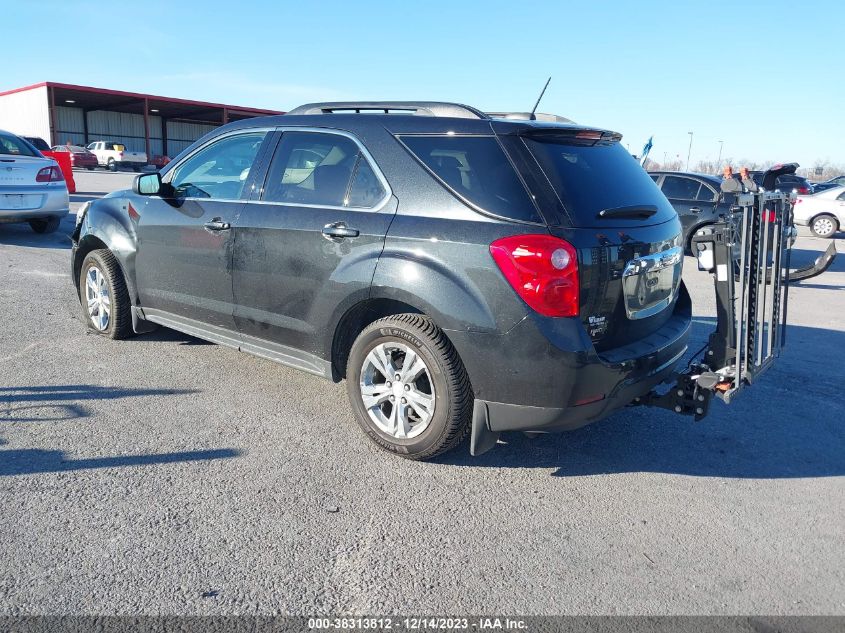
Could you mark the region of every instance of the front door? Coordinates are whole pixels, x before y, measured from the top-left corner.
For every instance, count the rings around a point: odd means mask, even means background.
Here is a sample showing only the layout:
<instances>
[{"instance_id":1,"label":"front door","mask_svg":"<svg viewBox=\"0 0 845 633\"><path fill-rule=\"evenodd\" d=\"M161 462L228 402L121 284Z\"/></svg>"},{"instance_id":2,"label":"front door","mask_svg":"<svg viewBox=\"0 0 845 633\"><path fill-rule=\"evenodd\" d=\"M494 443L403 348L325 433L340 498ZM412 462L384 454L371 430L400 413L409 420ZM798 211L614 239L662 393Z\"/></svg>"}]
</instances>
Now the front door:
<instances>
[{"instance_id":1,"label":"front door","mask_svg":"<svg viewBox=\"0 0 845 633\"><path fill-rule=\"evenodd\" d=\"M245 205L235 229L234 285L235 301L235 320L246 345L252 338L257 345L284 355L295 351L320 356L327 333L325 329L339 311L349 307L350 303L367 297L377 261L382 251L385 235L397 206L386 181L357 141L344 133L284 130L273 155L263 187L257 188L253 199Z\"/></svg>"},{"instance_id":2,"label":"front door","mask_svg":"<svg viewBox=\"0 0 845 633\"><path fill-rule=\"evenodd\" d=\"M235 331L232 282L233 226L250 191L253 169L269 131L251 130L224 136L199 149L168 173L164 180L162 195L138 198L138 249L136 257L136 272L140 305L146 312L211 327Z\"/></svg>"}]
</instances>

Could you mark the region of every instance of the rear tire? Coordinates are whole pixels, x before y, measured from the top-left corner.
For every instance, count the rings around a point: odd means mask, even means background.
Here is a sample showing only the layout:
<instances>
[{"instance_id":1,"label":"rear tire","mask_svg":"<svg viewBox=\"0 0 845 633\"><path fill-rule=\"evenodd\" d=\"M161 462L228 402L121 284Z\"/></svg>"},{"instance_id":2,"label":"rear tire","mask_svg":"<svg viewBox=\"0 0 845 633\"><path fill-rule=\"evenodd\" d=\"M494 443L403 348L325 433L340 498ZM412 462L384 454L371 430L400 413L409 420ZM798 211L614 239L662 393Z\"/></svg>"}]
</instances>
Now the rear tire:
<instances>
[{"instance_id":1,"label":"rear tire","mask_svg":"<svg viewBox=\"0 0 845 633\"><path fill-rule=\"evenodd\" d=\"M105 336L115 340L128 338L134 334L131 316L131 304L126 284L120 267L114 255L106 249L97 249L88 253L82 263L79 282L79 292L83 315L88 328L98 335Z\"/></svg>"},{"instance_id":2,"label":"rear tire","mask_svg":"<svg viewBox=\"0 0 845 633\"><path fill-rule=\"evenodd\" d=\"M47 218L30 220L29 225L34 232L40 234L48 234L57 231L61 222L61 218L57 216L51 216Z\"/></svg>"},{"instance_id":3,"label":"rear tire","mask_svg":"<svg viewBox=\"0 0 845 633\"><path fill-rule=\"evenodd\" d=\"M115 159L109 158L107 162L107 169L112 172L116 172L117 170L117 166L114 160Z\"/></svg>"},{"instance_id":4,"label":"rear tire","mask_svg":"<svg viewBox=\"0 0 845 633\"><path fill-rule=\"evenodd\" d=\"M810 230L815 236L823 238L831 238L839 230L839 224L837 218L832 215L826 214L822 214L813 219L810 225Z\"/></svg>"},{"instance_id":5,"label":"rear tire","mask_svg":"<svg viewBox=\"0 0 845 633\"><path fill-rule=\"evenodd\" d=\"M455 349L445 335L428 317L417 314L401 314L377 320L362 331L353 344L347 364L347 391L358 423L370 439L380 447L408 459L425 460L457 447L469 433L473 407L473 394L467 373Z\"/></svg>"},{"instance_id":6,"label":"rear tire","mask_svg":"<svg viewBox=\"0 0 845 633\"><path fill-rule=\"evenodd\" d=\"M141 167L139 166L133 166L133 171L137 173L141 171Z\"/></svg>"},{"instance_id":7,"label":"rear tire","mask_svg":"<svg viewBox=\"0 0 845 633\"><path fill-rule=\"evenodd\" d=\"M85 168L90 171L94 171L96 168L93 166L89 166Z\"/></svg>"}]
</instances>

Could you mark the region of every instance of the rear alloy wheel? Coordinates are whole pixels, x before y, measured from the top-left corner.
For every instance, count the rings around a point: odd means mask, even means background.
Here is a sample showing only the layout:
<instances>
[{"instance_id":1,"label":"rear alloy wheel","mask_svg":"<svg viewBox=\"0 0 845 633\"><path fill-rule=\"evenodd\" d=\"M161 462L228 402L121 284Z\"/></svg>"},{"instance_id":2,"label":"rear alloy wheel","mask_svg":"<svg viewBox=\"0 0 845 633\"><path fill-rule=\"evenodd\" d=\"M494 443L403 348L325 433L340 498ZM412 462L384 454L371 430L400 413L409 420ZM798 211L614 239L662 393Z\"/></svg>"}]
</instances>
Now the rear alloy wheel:
<instances>
[{"instance_id":1,"label":"rear alloy wheel","mask_svg":"<svg viewBox=\"0 0 845 633\"><path fill-rule=\"evenodd\" d=\"M121 270L114 255L106 249L99 249L90 252L84 259L81 270L79 288L84 317L89 328L101 335L114 339L122 339L133 335L130 310L131 309L129 296Z\"/></svg>"},{"instance_id":2,"label":"rear alloy wheel","mask_svg":"<svg viewBox=\"0 0 845 633\"><path fill-rule=\"evenodd\" d=\"M117 166L113 158L109 158L107 162L107 168L108 170L113 172L117 171Z\"/></svg>"},{"instance_id":3,"label":"rear alloy wheel","mask_svg":"<svg viewBox=\"0 0 845 633\"><path fill-rule=\"evenodd\" d=\"M347 391L359 424L368 436L382 448L410 459L427 459L456 447L469 431L473 402L472 390L464 367L451 343L429 318L415 314L402 314L381 319L368 326L356 339L349 356L347 372Z\"/></svg>"},{"instance_id":4,"label":"rear alloy wheel","mask_svg":"<svg viewBox=\"0 0 845 633\"><path fill-rule=\"evenodd\" d=\"M817 217L813 220L810 226L811 232L818 237L825 238L830 238L837 232L839 227L837 219L831 215L825 214Z\"/></svg>"},{"instance_id":5,"label":"rear alloy wheel","mask_svg":"<svg viewBox=\"0 0 845 633\"><path fill-rule=\"evenodd\" d=\"M58 230L61 220L61 218L57 216L51 216L46 218L30 220L29 225L33 231L39 234L45 234L52 233Z\"/></svg>"}]
</instances>

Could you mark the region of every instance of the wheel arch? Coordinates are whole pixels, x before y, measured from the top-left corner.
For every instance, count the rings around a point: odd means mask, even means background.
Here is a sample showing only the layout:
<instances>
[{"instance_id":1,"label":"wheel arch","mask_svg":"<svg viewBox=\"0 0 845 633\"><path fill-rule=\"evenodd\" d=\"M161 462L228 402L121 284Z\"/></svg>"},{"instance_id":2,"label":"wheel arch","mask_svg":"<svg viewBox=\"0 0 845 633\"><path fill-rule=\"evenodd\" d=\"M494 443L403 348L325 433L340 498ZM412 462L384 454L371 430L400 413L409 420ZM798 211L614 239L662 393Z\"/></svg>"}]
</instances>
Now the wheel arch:
<instances>
[{"instance_id":1,"label":"wheel arch","mask_svg":"<svg viewBox=\"0 0 845 633\"><path fill-rule=\"evenodd\" d=\"M85 256L93 250L102 248L110 251L117 261L125 281L132 306L137 305L137 289L135 281L134 266L137 247L137 236L129 214L130 201L123 198L104 198L94 202L85 214L74 253L73 268L75 284L78 290L79 276Z\"/></svg>"},{"instance_id":2,"label":"wheel arch","mask_svg":"<svg viewBox=\"0 0 845 633\"><path fill-rule=\"evenodd\" d=\"M353 343L364 329L372 323L383 317L406 313L423 314L430 317L425 311L411 303L396 299L384 297L371 297L358 302L347 310L338 320L333 331L330 354L332 374L332 380L338 382L346 377L346 365Z\"/></svg>"}]
</instances>

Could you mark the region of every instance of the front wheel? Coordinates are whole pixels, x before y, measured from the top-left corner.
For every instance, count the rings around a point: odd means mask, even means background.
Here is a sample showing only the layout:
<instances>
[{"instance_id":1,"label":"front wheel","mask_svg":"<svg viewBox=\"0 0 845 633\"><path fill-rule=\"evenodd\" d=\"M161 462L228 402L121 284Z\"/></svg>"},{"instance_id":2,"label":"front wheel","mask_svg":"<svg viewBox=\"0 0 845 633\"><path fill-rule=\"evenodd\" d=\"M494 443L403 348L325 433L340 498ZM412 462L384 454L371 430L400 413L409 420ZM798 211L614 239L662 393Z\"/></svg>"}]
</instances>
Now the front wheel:
<instances>
[{"instance_id":1,"label":"front wheel","mask_svg":"<svg viewBox=\"0 0 845 633\"><path fill-rule=\"evenodd\" d=\"M47 218L30 220L29 223L32 230L39 234L45 234L52 233L58 230L62 218L55 216L51 216Z\"/></svg>"},{"instance_id":2,"label":"front wheel","mask_svg":"<svg viewBox=\"0 0 845 633\"><path fill-rule=\"evenodd\" d=\"M421 460L430 458L454 448L461 443L469 431L473 404L473 394L467 374L457 352L443 332L427 317L416 314L401 314L378 320L363 330L352 346L347 367L347 392L358 422L369 438L382 448L410 459Z\"/></svg>"},{"instance_id":3,"label":"front wheel","mask_svg":"<svg viewBox=\"0 0 845 633\"><path fill-rule=\"evenodd\" d=\"M810 226L811 231L815 236L823 238L830 238L837 232L839 227L837 219L831 215L825 214L817 217L813 220Z\"/></svg>"},{"instance_id":4,"label":"front wheel","mask_svg":"<svg viewBox=\"0 0 845 633\"><path fill-rule=\"evenodd\" d=\"M106 249L96 249L87 254L82 264L79 283L79 288L84 318L89 328L98 334L114 339L123 339L132 335L131 308L129 295L121 269L114 255Z\"/></svg>"}]
</instances>

